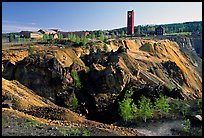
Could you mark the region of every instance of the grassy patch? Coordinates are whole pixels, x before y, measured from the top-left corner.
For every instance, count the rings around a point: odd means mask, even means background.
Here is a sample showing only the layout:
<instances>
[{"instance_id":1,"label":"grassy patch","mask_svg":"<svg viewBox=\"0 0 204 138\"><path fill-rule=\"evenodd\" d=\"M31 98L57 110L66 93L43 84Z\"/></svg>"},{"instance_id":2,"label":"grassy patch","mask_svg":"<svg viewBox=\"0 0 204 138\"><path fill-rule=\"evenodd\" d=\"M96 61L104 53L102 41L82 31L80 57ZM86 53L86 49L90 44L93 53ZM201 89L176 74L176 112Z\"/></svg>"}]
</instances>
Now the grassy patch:
<instances>
[{"instance_id":1,"label":"grassy patch","mask_svg":"<svg viewBox=\"0 0 204 138\"><path fill-rule=\"evenodd\" d=\"M178 33L166 33L166 35L191 35L191 32L180 32Z\"/></svg>"},{"instance_id":2,"label":"grassy patch","mask_svg":"<svg viewBox=\"0 0 204 138\"><path fill-rule=\"evenodd\" d=\"M89 131L85 129L86 130L81 130L78 128L63 128L65 127L61 128L60 127L59 132L64 136L90 136L90 132Z\"/></svg>"},{"instance_id":3,"label":"grassy patch","mask_svg":"<svg viewBox=\"0 0 204 138\"><path fill-rule=\"evenodd\" d=\"M2 116L2 127L6 127L7 123L7 122L6 118Z\"/></svg>"},{"instance_id":4,"label":"grassy patch","mask_svg":"<svg viewBox=\"0 0 204 138\"><path fill-rule=\"evenodd\" d=\"M27 119L23 120L17 120L19 121L15 122L15 125L23 125L24 128L29 128L30 126L39 128L42 129L40 128L44 128L45 125L44 124L40 124L38 121L31 119Z\"/></svg>"}]
</instances>

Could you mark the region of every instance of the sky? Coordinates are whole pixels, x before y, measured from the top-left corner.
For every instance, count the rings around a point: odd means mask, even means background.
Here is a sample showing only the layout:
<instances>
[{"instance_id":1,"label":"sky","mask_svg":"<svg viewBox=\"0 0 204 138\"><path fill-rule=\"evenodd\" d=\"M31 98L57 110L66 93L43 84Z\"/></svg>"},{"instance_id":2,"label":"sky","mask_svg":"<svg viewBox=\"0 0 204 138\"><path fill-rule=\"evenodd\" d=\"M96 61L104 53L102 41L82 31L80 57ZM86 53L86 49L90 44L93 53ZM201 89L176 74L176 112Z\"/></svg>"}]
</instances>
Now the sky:
<instances>
[{"instance_id":1,"label":"sky","mask_svg":"<svg viewBox=\"0 0 204 138\"><path fill-rule=\"evenodd\" d=\"M145 25L179 23L193 21L202 21L202 2L2 2L2 33L15 32L19 32L23 30L32 31L37 31L40 29L45 29L56 28L62 31L81 31L86 30L90 31L97 30L106 30L115 29L127 26L127 11L134 10L135 15L134 18L134 26L141 25Z\"/></svg>"}]
</instances>

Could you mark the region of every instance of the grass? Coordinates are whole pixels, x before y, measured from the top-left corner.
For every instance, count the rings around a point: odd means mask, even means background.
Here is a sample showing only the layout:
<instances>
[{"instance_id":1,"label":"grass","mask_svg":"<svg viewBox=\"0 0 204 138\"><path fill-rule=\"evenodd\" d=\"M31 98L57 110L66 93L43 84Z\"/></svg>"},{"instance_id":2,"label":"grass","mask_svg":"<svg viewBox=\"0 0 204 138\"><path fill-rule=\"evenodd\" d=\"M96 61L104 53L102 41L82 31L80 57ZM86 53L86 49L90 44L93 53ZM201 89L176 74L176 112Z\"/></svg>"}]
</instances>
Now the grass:
<instances>
[{"instance_id":1,"label":"grass","mask_svg":"<svg viewBox=\"0 0 204 138\"><path fill-rule=\"evenodd\" d=\"M7 122L6 118L2 116L2 127L5 127L7 123Z\"/></svg>"},{"instance_id":2,"label":"grass","mask_svg":"<svg viewBox=\"0 0 204 138\"><path fill-rule=\"evenodd\" d=\"M90 136L90 132L89 131L85 129L86 130L81 130L78 128L68 128L62 127L64 128L60 128L59 131L63 136Z\"/></svg>"},{"instance_id":3,"label":"grass","mask_svg":"<svg viewBox=\"0 0 204 138\"><path fill-rule=\"evenodd\" d=\"M20 120L16 122L15 121L15 125L20 125L21 124L24 126L22 127L29 128L29 126L37 127L40 128L44 128L45 125L39 123L39 122L32 119L26 119L24 120Z\"/></svg>"},{"instance_id":4,"label":"grass","mask_svg":"<svg viewBox=\"0 0 204 138\"><path fill-rule=\"evenodd\" d=\"M40 129L44 128L45 125L43 124L41 124L37 121L29 118L27 119L18 119L13 122L15 126L19 126L20 125L24 127L25 128L29 128L30 126L40 128ZM2 116L2 127L6 127L7 126L9 122L7 121L9 121L8 118Z\"/></svg>"}]
</instances>

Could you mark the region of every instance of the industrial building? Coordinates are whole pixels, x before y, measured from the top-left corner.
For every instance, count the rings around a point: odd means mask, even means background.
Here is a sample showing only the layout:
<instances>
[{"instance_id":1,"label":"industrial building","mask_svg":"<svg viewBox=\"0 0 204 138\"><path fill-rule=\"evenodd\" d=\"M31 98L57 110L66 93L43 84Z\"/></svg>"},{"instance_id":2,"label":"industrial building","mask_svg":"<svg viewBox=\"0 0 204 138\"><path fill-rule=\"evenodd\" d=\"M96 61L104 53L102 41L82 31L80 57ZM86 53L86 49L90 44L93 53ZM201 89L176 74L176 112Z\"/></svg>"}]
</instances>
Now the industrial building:
<instances>
[{"instance_id":1,"label":"industrial building","mask_svg":"<svg viewBox=\"0 0 204 138\"><path fill-rule=\"evenodd\" d=\"M127 34L129 35L133 35L134 33L134 11L132 10L133 11L128 11L127 16Z\"/></svg>"}]
</instances>

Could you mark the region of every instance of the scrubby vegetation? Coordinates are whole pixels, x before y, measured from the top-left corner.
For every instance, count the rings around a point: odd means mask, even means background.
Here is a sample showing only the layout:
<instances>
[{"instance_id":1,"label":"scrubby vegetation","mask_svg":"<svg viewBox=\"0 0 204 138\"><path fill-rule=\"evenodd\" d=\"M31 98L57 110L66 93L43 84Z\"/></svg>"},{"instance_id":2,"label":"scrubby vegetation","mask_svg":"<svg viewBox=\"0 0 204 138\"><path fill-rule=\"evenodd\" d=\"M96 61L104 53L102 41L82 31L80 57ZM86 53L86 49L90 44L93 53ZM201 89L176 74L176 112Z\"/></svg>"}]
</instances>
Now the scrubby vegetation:
<instances>
[{"instance_id":1,"label":"scrubby vegetation","mask_svg":"<svg viewBox=\"0 0 204 138\"><path fill-rule=\"evenodd\" d=\"M70 108L72 111L76 111L78 107L79 106L78 101L76 97L73 97L70 104Z\"/></svg>"},{"instance_id":2,"label":"scrubby vegetation","mask_svg":"<svg viewBox=\"0 0 204 138\"><path fill-rule=\"evenodd\" d=\"M80 79L77 72L74 70L72 70L71 73L71 75L74 80L74 85L76 89L76 90L80 90L82 87Z\"/></svg>"},{"instance_id":3,"label":"scrubby vegetation","mask_svg":"<svg viewBox=\"0 0 204 138\"><path fill-rule=\"evenodd\" d=\"M127 90L125 94L124 99L120 102L119 103L119 114L122 118L123 120L127 122L132 120L133 119L137 108L136 107L133 101L133 99L131 99L131 97L133 93L132 89L128 90Z\"/></svg>"},{"instance_id":4,"label":"scrubby vegetation","mask_svg":"<svg viewBox=\"0 0 204 138\"><path fill-rule=\"evenodd\" d=\"M141 100L140 98L139 103L138 116L144 120L145 123L147 120L147 119L151 119L153 116L153 106L149 98L144 97L146 96L141 96Z\"/></svg>"},{"instance_id":5,"label":"scrubby vegetation","mask_svg":"<svg viewBox=\"0 0 204 138\"><path fill-rule=\"evenodd\" d=\"M119 114L123 121L128 122L129 122L135 119L141 119L145 122L147 122L148 119L157 119L165 117L168 118L180 116L182 116L185 120L190 110L190 105L186 102L180 99L171 99L166 96L161 94L158 98L155 99L155 101L151 101L149 98L142 95L138 101L138 104L136 105L134 100L131 97L134 92L131 88L130 90L126 90L125 96L121 102L119 102ZM197 103L199 113L202 113L202 104L201 106L202 100L199 99Z\"/></svg>"},{"instance_id":6,"label":"scrubby vegetation","mask_svg":"<svg viewBox=\"0 0 204 138\"><path fill-rule=\"evenodd\" d=\"M168 114L171 109L169 104L167 100L168 97L166 96L160 95L160 97L156 99L156 101L154 103L155 107L154 105L154 110L158 112L161 117L161 118L166 115Z\"/></svg>"},{"instance_id":7,"label":"scrubby vegetation","mask_svg":"<svg viewBox=\"0 0 204 138\"><path fill-rule=\"evenodd\" d=\"M60 128L60 133L64 136L90 136L90 132L87 130L86 129L82 130L81 130L77 128Z\"/></svg>"}]
</instances>

